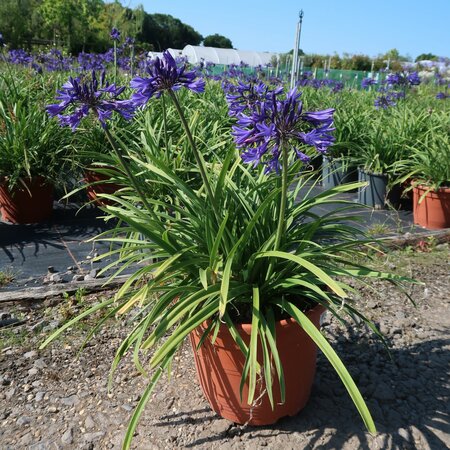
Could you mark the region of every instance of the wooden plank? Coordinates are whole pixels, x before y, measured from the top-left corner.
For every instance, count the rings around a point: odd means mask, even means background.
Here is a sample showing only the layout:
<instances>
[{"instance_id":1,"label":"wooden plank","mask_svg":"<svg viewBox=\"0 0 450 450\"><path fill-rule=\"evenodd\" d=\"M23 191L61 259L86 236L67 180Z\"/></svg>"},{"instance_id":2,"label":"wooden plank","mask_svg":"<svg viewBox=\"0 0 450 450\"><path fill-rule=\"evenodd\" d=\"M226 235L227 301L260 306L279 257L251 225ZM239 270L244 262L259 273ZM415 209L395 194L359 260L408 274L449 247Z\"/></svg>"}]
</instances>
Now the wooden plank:
<instances>
[{"instance_id":1,"label":"wooden plank","mask_svg":"<svg viewBox=\"0 0 450 450\"><path fill-rule=\"evenodd\" d=\"M87 292L93 292L116 288L120 286L128 279L130 275L121 275L107 283L107 278L83 281L63 283L33 287L11 291L0 292L0 303L12 302L35 301L44 300L51 297L56 297L66 293L70 294L74 293L79 289L83 289Z\"/></svg>"}]
</instances>

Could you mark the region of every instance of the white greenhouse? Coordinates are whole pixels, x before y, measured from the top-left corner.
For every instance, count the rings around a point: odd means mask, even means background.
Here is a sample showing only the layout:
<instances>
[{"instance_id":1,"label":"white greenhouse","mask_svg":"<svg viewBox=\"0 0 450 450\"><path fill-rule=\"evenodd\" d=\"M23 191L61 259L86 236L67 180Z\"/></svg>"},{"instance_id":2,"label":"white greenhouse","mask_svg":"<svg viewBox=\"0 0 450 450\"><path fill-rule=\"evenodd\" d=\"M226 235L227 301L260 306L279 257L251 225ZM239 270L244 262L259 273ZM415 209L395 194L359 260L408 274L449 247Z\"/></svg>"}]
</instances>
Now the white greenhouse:
<instances>
[{"instance_id":1,"label":"white greenhouse","mask_svg":"<svg viewBox=\"0 0 450 450\"><path fill-rule=\"evenodd\" d=\"M221 65L227 65L234 64L238 65L242 63L246 64L251 67L264 66L268 65L274 57L278 57L277 53L266 52L244 51L239 50L197 46L188 45L184 47L181 55L187 57L188 61L193 64L197 64L203 61Z\"/></svg>"}]
</instances>

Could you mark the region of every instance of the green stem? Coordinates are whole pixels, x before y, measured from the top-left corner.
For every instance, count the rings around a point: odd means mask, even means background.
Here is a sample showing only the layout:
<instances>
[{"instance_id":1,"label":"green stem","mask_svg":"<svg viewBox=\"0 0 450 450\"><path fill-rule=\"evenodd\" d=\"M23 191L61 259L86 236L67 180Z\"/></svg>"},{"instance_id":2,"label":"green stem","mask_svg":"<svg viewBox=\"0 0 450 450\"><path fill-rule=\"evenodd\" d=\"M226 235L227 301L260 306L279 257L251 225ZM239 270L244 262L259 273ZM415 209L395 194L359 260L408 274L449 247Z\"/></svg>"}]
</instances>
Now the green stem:
<instances>
[{"instance_id":1,"label":"green stem","mask_svg":"<svg viewBox=\"0 0 450 450\"><path fill-rule=\"evenodd\" d=\"M167 159L168 163L170 160L170 156L169 152L170 152L168 144L167 125L167 114L165 100L165 96L163 92L161 96L162 103L163 123L165 146Z\"/></svg>"},{"instance_id":2,"label":"green stem","mask_svg":"<svg viewBox=\"0 0 450 450\"><path fill-rule=\"evenodd\" d=\"M288 178L288 152L286 146L282 141L280 144L282 151L281 157L282 159L282 175L281 180L282 184L281 189L281 195L279 211L277 228L274 246L274 251L279 250L282 238L286 231L286 226L285 215L287 200ZM266 280L269 280L274 268L274 263L273 258L269 264L268 271L266 276Z\"/></svg>"},{"instance_id":3,"label":"green stem","mask_svg":"<svg viewBox=\"0 0 450 450\"><path fill-rule=\"evenodd\" d=\"M134 46L132 43L131 47L130 64L130 77L133 78L134 72Z\"/></svg>"},{"instance_id":4,"label":"green stem","mask_svg":"<svg viewBox=\"0 0 450 450\"><path fill-rule=\"evenodd\" d=\"M278 224L276 237L274 246L274 250L277 251L280 245L282 237L285 233L286 222L285 221L285 213L287 200L288 178L288 154L286 146L281 143L282 147L282 185Z\"/></svg>"},{"instance_id":5,"label":"green stem","mask_svg":"<svg viewBox=\"0 0 450 450\"><path fill-rule=\"evenodd\" d=\"M116 83L117 75L117 44L115 39L114 41L114 83Z\"/></svg>"},{"instance_id":6,"label":"green stem","mask_svg":"<svg viewBox=\"0 0 450 450\"><path fill-rule=\"evenodd\" d=\"M113 148L113 149L117 156L123 169L124 170L143 203L149 212L153 214L153 211L146 199L136 180L136 179L126 163L113 137L107 128L104 128L108 140Z\"/></svg>"},{"instance_id":7,"label":"green stem","mask_svg":"<svg viewBox=\"0 0 450 450\"><path fill-rule=\"evenodd\" d=\"M183 112L174 92L171 90L167 90L174 104L178 114L181 120L183 127L185 131L190 145L192 149L205 187L210 201L217 219L220 223L220 216L217 209L215 202L215 198L212 191L207 175L205 167L205 163L202 156L198 151L196 146L188 124L185 117Z\"/></svg>"}]
</instances>

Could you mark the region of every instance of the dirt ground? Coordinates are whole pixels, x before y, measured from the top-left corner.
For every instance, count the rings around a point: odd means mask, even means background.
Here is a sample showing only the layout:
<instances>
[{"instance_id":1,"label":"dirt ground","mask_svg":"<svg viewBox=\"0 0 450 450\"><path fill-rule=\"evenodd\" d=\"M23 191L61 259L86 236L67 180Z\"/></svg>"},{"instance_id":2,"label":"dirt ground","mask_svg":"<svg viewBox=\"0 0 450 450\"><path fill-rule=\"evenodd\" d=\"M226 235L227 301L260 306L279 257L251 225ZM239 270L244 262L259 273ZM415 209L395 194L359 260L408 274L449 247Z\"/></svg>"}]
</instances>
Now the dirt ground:
<instances>
[{"instance_id":1,"label":"dirt ground","mask_svg":"<svg viewBox=\"0 0 450 450\"><path fill-rule=\"evenodd\" d=\"M450 265L448 244L440 244L424 252L409 248L378 257L377 265L414 277L425 284L410 287L416 307L390 285L375 282L358 292L358 303L377 324L390 342L392 361L380 342L364 326L352 323L342 326L327 314L324 319L322 329L349 369L367 402L379 431L376 436L369 435L338 377L323 356L319 353L316 378L309 404L296 416L283 419L274 425L260 428L239 426L220 418L211 411L197 383L192 352L187 342L177 358L172 378L161 380L141 419L133 443L135 449L215 448L252 449L264 448L303 449L442 449L450 447L449 399L450 389ZM107 378L115 350L133 326L131 322L110 321L77 358L79 346L92 324L88 322L75 326L60 339L41 352L38 346L48 334L70 317L98 300L100 295L79 295L32 304L8 304L0 307L3 319L18 318L24 321L18 326L0 328L0 449L120 449L127 424L145 386L145 379L139 375L130 357L124 360L115 374L111 393L107 389Z\"/></svg>"}]
</instances>

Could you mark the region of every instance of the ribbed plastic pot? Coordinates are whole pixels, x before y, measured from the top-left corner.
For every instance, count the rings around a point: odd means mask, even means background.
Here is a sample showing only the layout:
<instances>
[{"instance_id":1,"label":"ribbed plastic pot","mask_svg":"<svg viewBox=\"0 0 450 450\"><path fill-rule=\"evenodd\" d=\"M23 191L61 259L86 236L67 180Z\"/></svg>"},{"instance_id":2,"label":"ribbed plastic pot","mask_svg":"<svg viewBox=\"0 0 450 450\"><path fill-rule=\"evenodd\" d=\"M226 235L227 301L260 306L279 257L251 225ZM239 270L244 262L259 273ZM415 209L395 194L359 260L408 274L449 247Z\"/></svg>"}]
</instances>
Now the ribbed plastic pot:
<instances>
[{"instance_id":1,"label":"ribbed plastic pot","mask_svg":"<svg viewBox=\"0 0 450 450\"><path fill-rule=\"evenodd\" d=\"M322 184L325 189L330 189L339 185L354 182L358 180L357 168L349 166L347 162L340 158L330 159L323 155L322 172Z\"/></svg>"},{"instance_id":2,"label":"ribbed plastic pot","mask_svg":"<svg viewBox=\"0 0 450 450\"><path fill-rule=\"evenodd\" d=\"M20 180L13 189L9 190L6 179L0 180L0 209L3 220L9 222L16 224L26 224L43 222L51 217L53 206L53 198L54 186L46 179L40 176L36 176L31 178L23 178L21 183Z\"/></svg>"},{"instance_id":3,"label":"ribbed plastic pot","mask_svg":"<svg viewBox=\"0 0 450 450\"><path fill-rule=\"evenodd\" d=\"M384 209L386 202L387 187L388 181L388 177L383 174L375 174L367 172L358 167L358 181L369 183L365 186L358 188L358 202L370 206L375 209Z\"/></svg>"},{"instance_id":4,"label":"ribbed plastic pot","mask_svg":"<svg viewBox=\"0 0 450 450\"><path fill-rule=\"evenodd\" d=\"M95 203L100 206L107 205L111 205L111 200L103 199L98 196L100 194L113 194L122 187L114 183L109 182L110 178L108 175L103 174L96 172L92 170L86 169L84 173L84 180L86 183L86 192L89 200Z\"/></svg>"},{"instance_id":5,"label":"ribbed plastic pot","mask_svg":"<svg viewBox=\"0 0 450 450\"><path fill-rule=\"evenodd\" d=\"M247 404L248 392L248 383L244 385L242 402L240 396L241 373L245 363L245 359L241 351L234 341L226 325L221 325L220 330L213 345L209 337L205 339L200 348L196 350L203 332L207 326L206 322L190 334L191 343L194 350L195 362L199 381L204 394L214 411L224 418L239 424L260 425L266 425L274 423L282 417L296 415L308 402L315 374L317 348L315 344L303 330L293 319L276 322L276 335L277 347L284 372L285 386L285 403L281 404L281 400L278 380L274 374L275 381L272 386L275 406L272 410L263 379L258 381L255 396L258 400L251 406ZM306 313L310 320L319 328L320 317L324 309L320 305ZM251 331L251 324L236 324L236 327L244 342L249 343ZM258 348L258 356L262 355L261 348Z\"/></svg>"},{"instance_id":6,"label":"ribbed plastic pot","mask_svg":"<svg viewBox=\"0 0 450 450\"><path fill-rule=\"evenodd\" d=\"M450 227L450 187L441 187L436 191L430 190L429 192L427 186L418 185L413 188L413 213L414 223L429 229L442 229Z\"/></svg>"}]
</instances>

